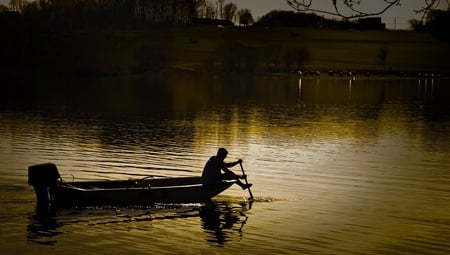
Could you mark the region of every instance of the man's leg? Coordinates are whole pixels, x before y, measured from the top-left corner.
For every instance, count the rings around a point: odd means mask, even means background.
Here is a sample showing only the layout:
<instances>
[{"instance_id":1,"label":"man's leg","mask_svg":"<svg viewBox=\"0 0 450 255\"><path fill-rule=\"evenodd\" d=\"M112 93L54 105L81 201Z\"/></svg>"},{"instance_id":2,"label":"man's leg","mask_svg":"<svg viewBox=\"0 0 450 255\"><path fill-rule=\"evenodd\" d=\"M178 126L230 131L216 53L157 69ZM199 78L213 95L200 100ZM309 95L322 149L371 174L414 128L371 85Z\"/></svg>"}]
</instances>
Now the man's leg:
<instances>
[{"instance_id":1,"label":"man's leg","mask_svg":"<svg viewBox=\"0 0 450 255\"><path fill-rule=\"evenodd\" d=\"M252 186L252 184L248 184L243 183L240 181L240 177L234 173L230 172L226 172L228 173L223 174L222 179L225 180L234 180L238 181L235 183L238 185L243 189L246 189Z\"/></svg>"}]
</instances>

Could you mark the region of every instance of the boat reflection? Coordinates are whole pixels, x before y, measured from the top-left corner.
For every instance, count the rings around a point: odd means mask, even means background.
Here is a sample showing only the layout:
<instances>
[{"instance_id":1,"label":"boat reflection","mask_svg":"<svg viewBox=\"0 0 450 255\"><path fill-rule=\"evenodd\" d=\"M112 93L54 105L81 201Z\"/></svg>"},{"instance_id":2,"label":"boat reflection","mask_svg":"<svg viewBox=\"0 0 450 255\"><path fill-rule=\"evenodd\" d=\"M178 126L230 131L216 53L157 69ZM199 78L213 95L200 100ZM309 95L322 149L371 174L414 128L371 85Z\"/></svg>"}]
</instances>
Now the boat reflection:
<instances>
[{"instance_id":1,"label":"boat reflection","mask_svg":"<svg viewBox=\"0 0 450 255\"><path fill-rule=\"evenodd\" d=\"M27 242L34 243L44 245L54 245L57 243L56 238L61 232L57 229L61 226L58 223L56 215L54 211L48 212L50 211L43 211L40 207L36 207L36 213L32 214L28 217L27 234Z\"/></svg>"},{"instance_id":2,"label":"boat reflection","mask_svg":"<svg viewBox=\"0 0 450 255\"><path fill-rule=\"evenodd\" d=\"M242 237L242 229L248 218L245 213L250 207L246 204L235 204L229 201L211 201L204 204L159 204L149 207L126 207L122 208L114 207L89 207L74 209L65 209L56 211L44 212L38 209L32 214L28 216L27 233L27 242L41 245L56 245L63 235L67 239L66 235L72 235L81 229L88 232L97 232L106 227L110 230L116 231L119 233L135 228L139 230L145 229L149 232L156 231L157 228L179 228L180 236L194 227L191 222L195 222L195 218L199 218L207 242L212 242L221 245L232 240L237 237ZM169 221L174 219L178 220L175 227L175 222ZM153 236L158 235L150 232L149 235Z\"/></svg>"}]
</instances>

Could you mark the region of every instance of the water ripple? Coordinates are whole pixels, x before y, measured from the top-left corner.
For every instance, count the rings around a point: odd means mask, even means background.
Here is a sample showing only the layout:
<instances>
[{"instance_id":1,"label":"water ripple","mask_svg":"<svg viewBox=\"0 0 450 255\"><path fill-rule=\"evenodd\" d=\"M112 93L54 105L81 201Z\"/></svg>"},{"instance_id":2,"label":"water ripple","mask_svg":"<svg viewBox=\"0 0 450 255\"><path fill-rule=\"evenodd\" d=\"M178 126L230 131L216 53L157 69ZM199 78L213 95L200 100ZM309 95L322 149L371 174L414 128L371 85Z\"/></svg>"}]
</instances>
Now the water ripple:
<instances>
[{"instance_id":1,"label":"water ripple","mask_svg":"<svg viewBox=\"0 0 450 255\"><path fill-rule=\"evenodd\" d=\"M91 114L70 116L37 112L0 112L0 215L2 250L5 254L16 254L18 246L25 252L37 249L46 254L72 254L95 250L99 254L123 253L194 254L205 253L238 254L448 254L450 248L446 240L450 233L450 178L449 135L450 121L444 117L429 118L428 107L396 101L392 94L387 95L389 102L370 104L342 102L323 103L318 93L316 98L305 98L300 102L265 104L250 102L216 105L200 110L187 119L135 116L117 120ZM255 198L250 211L241 204L248 202L248 192L234 186L216 199L223 202L205 209L203 205L173 206L169 208L94 208L65 211L44 220L36 218L34 192L27 184L27 166L39 163L54 162L65 179L76 180L140 178L148 176L200 176L205 161L221 146L229 150L228 160L242 158ZM237 166L232 169L240 173L241 169ZM380 88L387 89L383 83ZM276 89L282 89L282 83Z\"/></svg>"}]
</instances>

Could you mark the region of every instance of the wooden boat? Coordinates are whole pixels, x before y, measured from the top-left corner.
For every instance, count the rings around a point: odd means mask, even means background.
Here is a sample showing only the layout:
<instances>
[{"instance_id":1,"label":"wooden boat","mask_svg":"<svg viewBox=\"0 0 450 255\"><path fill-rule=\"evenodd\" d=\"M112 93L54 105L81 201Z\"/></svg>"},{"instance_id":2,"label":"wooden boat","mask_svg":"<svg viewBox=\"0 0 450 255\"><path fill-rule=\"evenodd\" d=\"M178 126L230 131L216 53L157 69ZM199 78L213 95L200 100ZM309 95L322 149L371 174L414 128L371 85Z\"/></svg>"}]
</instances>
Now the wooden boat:
<instances>
[{"instance_id":1,"label":"wooden boat","mask_svg":"<svg viewBox=\"0 0 450 255\"><path fill-rule=\"evenodd\" d=\"M237 181L233 180L226 180L216 184L206 185L202 184L201 177L154 178L132 179L128 180L110 181L65 182L61 179L56 166L50 162L46 164L34 165L29 167L28 172L29 178L28 183L34 186L37 198L38 206L48 207L49 204L61 207L84 206L119 205L150 205L156 203L178 203L201 202L207 201L227 189Z\"/></svg>"}]
</instances>

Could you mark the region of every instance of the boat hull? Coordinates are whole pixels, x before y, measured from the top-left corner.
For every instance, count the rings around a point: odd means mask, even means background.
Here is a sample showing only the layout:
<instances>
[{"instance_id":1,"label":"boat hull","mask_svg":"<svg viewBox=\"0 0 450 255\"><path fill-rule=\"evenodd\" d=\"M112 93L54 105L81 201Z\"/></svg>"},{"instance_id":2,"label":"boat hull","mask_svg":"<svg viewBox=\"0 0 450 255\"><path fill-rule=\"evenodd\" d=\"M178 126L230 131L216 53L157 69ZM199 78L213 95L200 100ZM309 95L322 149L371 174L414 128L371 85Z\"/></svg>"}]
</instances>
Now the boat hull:
<instances>
[{"instance_id":1,"label":"boat hull","mask_svg":"<svg viewBox=\"0 0 450 255\"><path fill-rule=\"evenodd\" d=\"M180 178L164 178L145 180L141 180L94 182L72 182L74 183L59 182L56 187L54 194L53 203L58 206L66 207L71 206L131 205L150 205L156 203L185 203L204 202L219 194L233 185L236 181L232 180L223 181L217 184L203 185L200 177L182 177Z\"/></svg>"}]
</instances>

